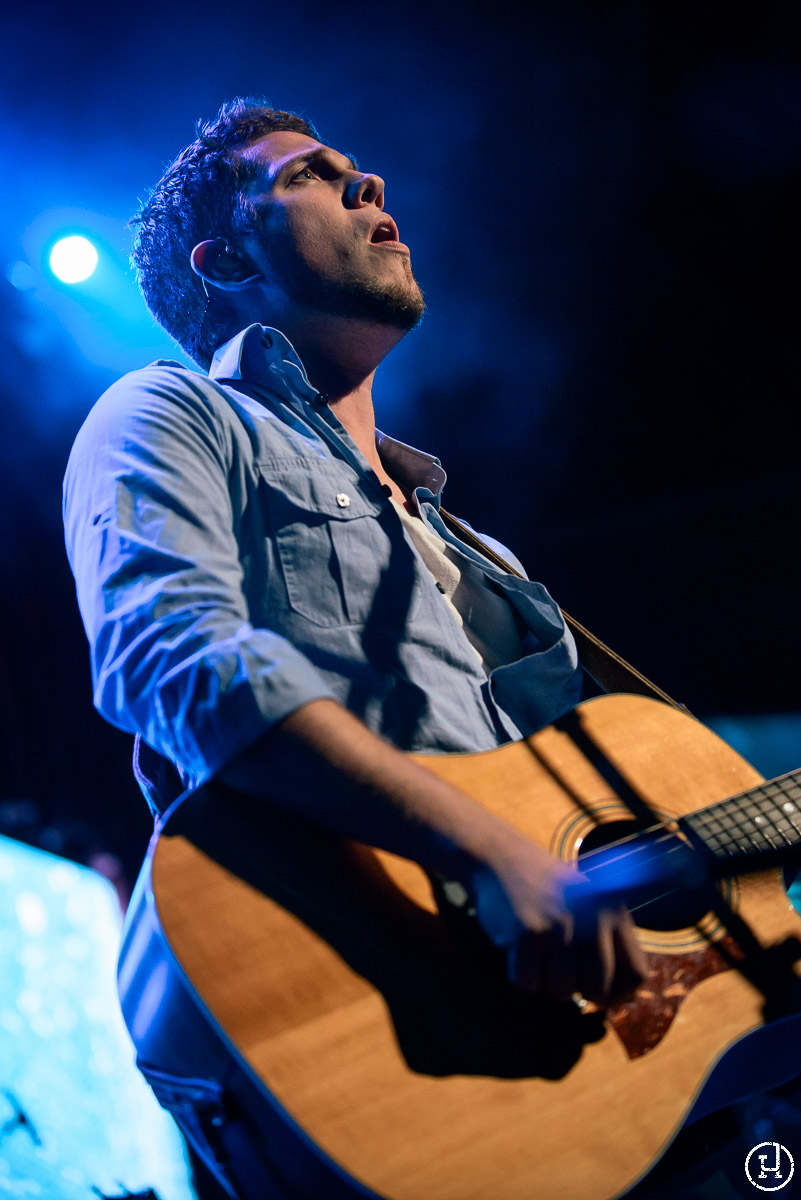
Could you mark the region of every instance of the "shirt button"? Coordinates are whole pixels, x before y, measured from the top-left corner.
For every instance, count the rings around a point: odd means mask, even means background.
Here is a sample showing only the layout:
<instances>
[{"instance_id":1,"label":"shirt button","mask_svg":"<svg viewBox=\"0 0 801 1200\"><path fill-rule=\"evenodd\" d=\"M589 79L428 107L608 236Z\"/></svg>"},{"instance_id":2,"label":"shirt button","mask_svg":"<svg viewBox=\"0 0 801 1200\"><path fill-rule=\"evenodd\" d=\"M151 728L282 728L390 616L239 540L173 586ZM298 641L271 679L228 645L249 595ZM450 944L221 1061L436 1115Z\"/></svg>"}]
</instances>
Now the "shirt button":
<instances>
[{"instance_id":1,"label":"shirt button","mask_svg":"<svg viewBox=\"0 0 801 1200\"><path fill-rule=\"evenodd\" d=\"M342 508L346 508L350 506L351 502L350 498L345 492L340 492L336 494L336 503Z\"/></svg>"},{"instance_id":2,"label":"shirt button","mask_svg":"<svg viewBox=\"0 0 801 1200\"><path fill-rule=\"evenodd\" d=\"M437 589L444 595L446 591L445 585L441 581L437 580L436 585Z\"/></svg>"}]
</instances>

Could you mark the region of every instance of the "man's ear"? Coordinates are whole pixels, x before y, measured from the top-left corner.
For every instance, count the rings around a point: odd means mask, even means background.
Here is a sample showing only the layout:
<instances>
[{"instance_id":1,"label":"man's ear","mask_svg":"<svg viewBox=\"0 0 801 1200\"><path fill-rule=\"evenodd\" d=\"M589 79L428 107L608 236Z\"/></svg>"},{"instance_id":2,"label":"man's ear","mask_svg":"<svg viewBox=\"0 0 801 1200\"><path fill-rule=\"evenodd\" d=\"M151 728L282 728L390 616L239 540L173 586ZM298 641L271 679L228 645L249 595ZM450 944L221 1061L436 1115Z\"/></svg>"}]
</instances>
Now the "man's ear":
<instances>
[{"instance_id":1,"label":"man's ear","mask_svg":"<svg viewBox=\"0 0 801 1200\"><path fill-rule=\"evenodd\" d=\"M195 246L190 257L191 267L205 282L225 291L239 291L247 289L262 278L261 274L255 271L252 264L248 262L222 239L205 240Z\"/></svg>"}]
</instances>

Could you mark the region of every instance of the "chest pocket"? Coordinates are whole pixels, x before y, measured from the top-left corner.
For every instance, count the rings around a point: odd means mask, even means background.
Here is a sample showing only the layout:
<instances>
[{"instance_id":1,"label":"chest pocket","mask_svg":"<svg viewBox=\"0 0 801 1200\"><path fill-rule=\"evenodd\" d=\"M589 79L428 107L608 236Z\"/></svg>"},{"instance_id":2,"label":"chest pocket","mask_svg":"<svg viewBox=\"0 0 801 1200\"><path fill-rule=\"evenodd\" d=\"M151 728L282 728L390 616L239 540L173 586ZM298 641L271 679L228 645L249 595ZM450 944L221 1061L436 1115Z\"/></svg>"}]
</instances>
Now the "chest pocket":
<instances>
[{"instance_id":1,"label":"chest pocket","mask_svg":"<svg viewBox=\"0 0 801 1200\"><path fill-rule=\"evenodd\" d=\"M340 470L333 472L314 460L301 469L265 471L264 479L269 491L270 524L282 570L290 609L316 626L364 625L372 618L382 624L393 623L410 612L417 591L414 564L395 515L368 502Z\"/></svg>"}]
</instances>

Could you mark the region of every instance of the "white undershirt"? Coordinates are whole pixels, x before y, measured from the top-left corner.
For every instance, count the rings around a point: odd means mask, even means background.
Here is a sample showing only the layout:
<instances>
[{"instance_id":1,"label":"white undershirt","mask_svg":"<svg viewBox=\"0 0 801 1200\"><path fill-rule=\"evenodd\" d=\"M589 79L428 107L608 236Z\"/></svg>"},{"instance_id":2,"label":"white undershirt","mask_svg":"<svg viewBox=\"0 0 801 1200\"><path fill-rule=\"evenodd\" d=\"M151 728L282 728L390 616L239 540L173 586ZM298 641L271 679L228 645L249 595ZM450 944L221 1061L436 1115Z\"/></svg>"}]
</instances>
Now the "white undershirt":
<instances>
[{"instance_id":1,"label":"white undershirt","mask_svg":"<svg viewBox=\"0 0 801 1200\"><path fill-rule=\"evenodd\" d=\"M434 578L448 608L463 629L474 651L488 674L498 666L515 661L523 656L524 651L512 608L506 599L491 587L483 571L450 547L418 517L411 515L404 506L392 500L415 549Z\"/></svg>"}]
</instances>

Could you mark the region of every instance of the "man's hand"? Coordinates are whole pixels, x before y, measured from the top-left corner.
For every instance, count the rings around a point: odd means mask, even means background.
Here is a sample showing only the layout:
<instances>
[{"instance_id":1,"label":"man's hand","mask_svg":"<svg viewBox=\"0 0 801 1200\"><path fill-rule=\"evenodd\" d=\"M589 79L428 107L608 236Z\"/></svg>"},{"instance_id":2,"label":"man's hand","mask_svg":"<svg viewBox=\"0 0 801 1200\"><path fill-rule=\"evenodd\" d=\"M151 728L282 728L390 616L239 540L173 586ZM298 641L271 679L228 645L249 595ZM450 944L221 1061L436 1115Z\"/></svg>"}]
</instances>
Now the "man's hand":
<instances>
[{"instance_id":1,"label":"man's hand","mask_svg":"<svg viewBox=\"0 0 801 1200\"><path fill-rule=\"evenodd\" d=\"M492 863L480 862L464 881L472 896L479 923L492 942L506 953L508 980L518 986L564 1002L577 994L603 1007L625 999L645 977L648 965L637 941L632 919L624 907L604 907L600 902L584 898L579 909L570 908L568 896L582 876L522 837Z\"/></svg>"}]
</instances>

